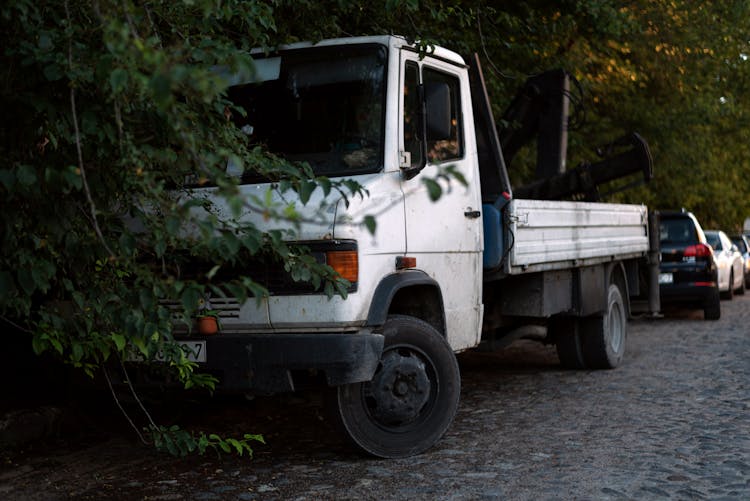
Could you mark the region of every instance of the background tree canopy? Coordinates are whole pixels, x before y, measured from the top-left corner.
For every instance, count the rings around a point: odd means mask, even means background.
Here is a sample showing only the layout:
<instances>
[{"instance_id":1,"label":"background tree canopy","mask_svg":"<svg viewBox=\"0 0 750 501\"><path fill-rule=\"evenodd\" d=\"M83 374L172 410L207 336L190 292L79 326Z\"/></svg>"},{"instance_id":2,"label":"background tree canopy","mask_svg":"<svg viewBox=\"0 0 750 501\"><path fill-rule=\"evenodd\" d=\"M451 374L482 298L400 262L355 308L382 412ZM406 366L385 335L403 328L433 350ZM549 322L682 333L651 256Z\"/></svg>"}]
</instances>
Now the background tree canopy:
<instances>
[{"instance_id":1,"label":"background tree canopy","mask_svg":"<svg viewBox=\"0 0 750 501\"><path fill-rule=\"evenodd\" d=\"M2 51L0 138L0 189L3 218L0 227L0 317L31 333L36 351L53 350L89 372L128 344L148 355L164 347L187 384L211 382L196 376L178 349L169 350L171 312L158 304L163 298L180 301L188 319L211 280L183 280L152 264L178 259L207 259L221 267L249 255L269 255L284 262L295 278L314 280L331 293L344 291L341 281L302 253L285 245L283 231L264 233L214 218L197 222L199 237L183 239L179 228L192 215L192 206L167 194L186 180L216 185L236 214L249 203L268 211L268 218L300 219L293 206L270 207L261 200L241 200L235 182L222 172L228 158L247 170L283 180L281 189L297 190L303 199L315 188L331 194L357 195L357 185L310 178L304 167L290 165L259 150L244 148L226 114L232 105L224 98L228 83L213 68L223 65L236 72L253 71L247 52L252 47L270 48L280 43L355 35L394 33L445 46L463 54L480 53L497 117L527 76L552 68L566 68L584 88L585 123L571 134L568 166L595 159L594 148L632 130L640 132L652 146L656 178L650 185L618 194L616 200L646 204L653 208L689 208L705 225L736 232L750 211L746 196L750 191L747 101L750 7L746 1L694 2L687 0L602 1L590 0L488 2L484 1L393 0L369 1L325 0L153 0L149 1L17 0L0 7ZM264 293L251 277L239 277L224 289L241 298ZM140 216L146 231L136 233L122 224L122 215ZM511 175L522 180L529 162Z\"/></svg>"}]
</instances>

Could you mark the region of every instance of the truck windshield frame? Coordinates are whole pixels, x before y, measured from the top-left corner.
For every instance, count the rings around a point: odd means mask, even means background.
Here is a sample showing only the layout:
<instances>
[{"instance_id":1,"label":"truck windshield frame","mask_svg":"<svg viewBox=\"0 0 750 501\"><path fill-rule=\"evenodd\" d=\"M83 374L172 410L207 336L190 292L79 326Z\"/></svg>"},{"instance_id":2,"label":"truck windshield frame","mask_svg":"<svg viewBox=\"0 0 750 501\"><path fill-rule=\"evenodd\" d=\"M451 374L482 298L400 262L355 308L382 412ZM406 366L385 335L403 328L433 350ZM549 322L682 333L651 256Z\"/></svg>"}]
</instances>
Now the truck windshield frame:
<instances>
[{"instance_id":1,"label":"truck windshield frame","mask_svg":"<svg viewBox=\"0 0 750 501\"><path fill-rule=\"evenodd\" d=\"M338 177L380 172L384 165L384 151L387 73L387 48L379 44L358 44L345 46L330 46L288 50L256 58L259 62L255 81L229 87L228 96L230 100L245 110L245 114L234 113L232 119L248 138L250 147L260 145L268 151L291 162L308 162L316 176ZM260 177L250 171L242 175L242 183L263 182Z\"/></svg>"}]
</instances>

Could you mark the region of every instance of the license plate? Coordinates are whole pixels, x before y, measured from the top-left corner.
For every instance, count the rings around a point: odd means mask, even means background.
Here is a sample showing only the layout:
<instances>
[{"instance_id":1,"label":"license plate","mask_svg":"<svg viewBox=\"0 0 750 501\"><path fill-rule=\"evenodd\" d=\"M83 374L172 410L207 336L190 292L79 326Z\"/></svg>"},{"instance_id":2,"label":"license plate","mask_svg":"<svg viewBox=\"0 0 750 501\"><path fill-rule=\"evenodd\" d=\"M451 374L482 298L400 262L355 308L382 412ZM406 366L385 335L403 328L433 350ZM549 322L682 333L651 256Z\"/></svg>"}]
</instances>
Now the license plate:
<instances>
[{"instance_id":1,"label":"license plate","mask_svg":"<svg viewBox=\"0 0 750 501\"><path fill-rule=\"evenodd\" d=\"M185 354L186 358L190 361L197 362L207 362L206 341L178 341L179 345ZM137 362L141 362L145 359L136 349L126 355L126 361ZM166 355L161 351L156 353L154 360L156 361L166 361Z\"/></svg>"},{"instance_id":2,"label":"license plate","mask_svg":"<svg viewBox=\"0 0 750 501\"><path fill-rule=\"evenodd\" d=\"M673 274L671 273L660 273L659 276L659 283L662 284L672 284L673 282Z\"/></svg>"},{"instance_id":3,"label":"license plate","mask_svg":"<svg viewBox=\"0 0 750 501\"><path fill-rule=\"evenodd\" d=\"M184 352L187 359L194 362L207 362L206 347L206 341L178 341L178 343ZM164 354L158 351L154 360L164 361L165 359Z\"/></svg>"}]
</instances>

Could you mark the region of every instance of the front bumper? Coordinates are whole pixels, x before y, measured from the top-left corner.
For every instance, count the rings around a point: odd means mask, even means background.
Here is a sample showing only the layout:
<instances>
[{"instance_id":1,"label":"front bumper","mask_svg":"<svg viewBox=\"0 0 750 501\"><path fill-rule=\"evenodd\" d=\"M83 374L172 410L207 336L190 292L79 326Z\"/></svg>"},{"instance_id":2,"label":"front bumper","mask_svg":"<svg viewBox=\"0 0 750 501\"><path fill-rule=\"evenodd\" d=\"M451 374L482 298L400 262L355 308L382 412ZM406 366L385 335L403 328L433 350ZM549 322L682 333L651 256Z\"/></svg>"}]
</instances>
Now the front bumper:
<instances>
[{"instance_id":1,"label":"front bumper","mask_svg":"<svg viewBox=\"0 0 750 501\"><path fill-rule=\"evenodd\" d=\"M205 341L206 362L199 363L196 372L206 373L216 376L219 380L216 390L230 392L247 392L265 394L295 391L293 371L319 371L324 373L327 383L332 386L369 381L375 372L383 349L384 337L364 329L354 333L300 333L268 334L219 334L212 336L192 337L188 340ZM152 386L171 385L166 381L152 378L148 370L154 367L136 363L134 381L137 385ZM177 338L178 343L189 338Z\"/></svg>"}]
</instances>

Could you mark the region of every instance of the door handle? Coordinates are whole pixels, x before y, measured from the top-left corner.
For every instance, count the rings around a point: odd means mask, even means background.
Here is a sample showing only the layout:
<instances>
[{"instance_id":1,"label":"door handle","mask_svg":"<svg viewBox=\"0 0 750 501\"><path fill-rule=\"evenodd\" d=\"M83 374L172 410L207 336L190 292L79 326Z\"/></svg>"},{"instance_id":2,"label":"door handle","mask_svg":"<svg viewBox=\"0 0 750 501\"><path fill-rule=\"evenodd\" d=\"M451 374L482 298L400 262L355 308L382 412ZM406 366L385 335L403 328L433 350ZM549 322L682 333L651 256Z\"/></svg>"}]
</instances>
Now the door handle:
<instances>
[{"instance_id":1,"label":"door handle","mask_svg":"<svg viewBox=\"0 0 750 501\"><path fill-rule=\"evenodd\" d=\"M468 211L464 212L465 217L472 219L478 218L481 216L481 212L479 210L475 210L473 211Z\"/></svg>"}]
</instances>

